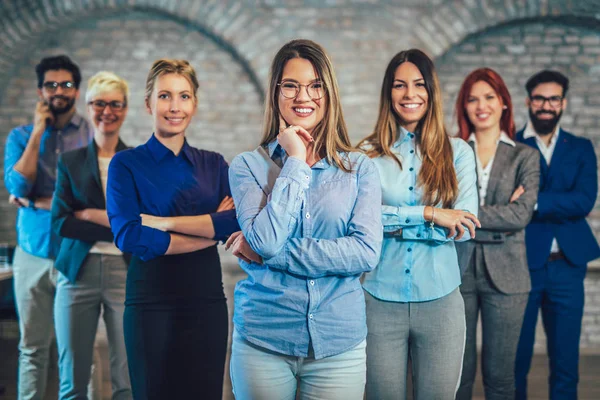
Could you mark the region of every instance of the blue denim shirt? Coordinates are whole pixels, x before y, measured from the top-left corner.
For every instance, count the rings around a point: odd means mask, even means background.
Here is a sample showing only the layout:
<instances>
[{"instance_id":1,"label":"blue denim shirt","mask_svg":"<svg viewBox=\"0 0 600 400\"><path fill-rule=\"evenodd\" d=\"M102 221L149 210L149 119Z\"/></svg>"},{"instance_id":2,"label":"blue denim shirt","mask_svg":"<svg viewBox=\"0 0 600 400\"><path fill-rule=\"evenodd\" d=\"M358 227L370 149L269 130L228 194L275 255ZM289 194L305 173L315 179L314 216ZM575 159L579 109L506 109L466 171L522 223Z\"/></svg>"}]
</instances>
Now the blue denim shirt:
<instances>
[{"instance_id":1,"label":"blue denim shirt","mask_svg":"<svg viewBox=\"0 0 600 400\"><path fill-rule=\"evenodd\" d=\"M25 150L33 129L33 124L17 127L10 131L6 142L4 164L4 182L9 193L17 197L27 198L31 200L44 197L51 197L54 191L57 174L58 156L64 152L85 146L89 143L93 136L93 132L90 128L88 122L76 113L63 129L59 130L53 127L48 127L43 134L40 145L36 179L32 182L28 180L20 173L14 169L14 165L18 162ZM51 230L51 214L49 210L20 207L18 211L16 224L18 245L26 252L39 257L48 258L54 258L58 252L61 239Z\"/></svg>"},{"instance_id":2,"label":"blue denim shirt","mask_svg":"<svg viewBox=\"0 0 600 400\"><path fill-rule=\"evenodd\" d=\"M306 357L311 345L316 359L341 353L354 347L364 340L367 334L364 297L359 280L362 273L373 269L379 259L382 238L381 209L381 191L376 167L366 155L356 152L347 154L352 170L349 174L322 159L311 167L297 158L287 157L276 141L269 145L268 151L272 159L284 162L268 196L261 188L260 182L265 181L271 167L278 169L271 161L259 156L257 151L244 153L234 159L230 168L230 183L240 226L249 244L256 253L263 257L264 265L240 261L241 268L248 274L248 278L238 283L235 290L234 324L237 331L248 341L261 347L286 355Z\"/></svg>"},{"instance_id":3,"label":"blue denim shirt","mask_svg":"<svg viewBox=\"0 0 600 400\"><path fill-rule=\"evenodd\" d=\"M424 220L423 214L425 206L422 200L422 191L416 181L422 162L416 144L415 135L402 128L399 133L399 137L392 147L392 151L399 156L402 166L400 170L396 161L386 156L373 159L380 173L383 199L382 215L384 232L389 233L402 228L402 236L384 235L381 260L376 269L365 276L364 287L370 294L381 300L399 302L421 302L440 298L448 294L460 285L461 280L456 251L453 238L447 239L448 229L437 226L431 229L429 223ZM478 209L478 198L476 180L476 168L473 150L466 142L458 138L450 138L454 155L454 164L457 177L459 194L452 208L465 210L477 215ZM470 240L469 232L465 229L465 233L459 241Z\"/></svg>"}]
</instances>

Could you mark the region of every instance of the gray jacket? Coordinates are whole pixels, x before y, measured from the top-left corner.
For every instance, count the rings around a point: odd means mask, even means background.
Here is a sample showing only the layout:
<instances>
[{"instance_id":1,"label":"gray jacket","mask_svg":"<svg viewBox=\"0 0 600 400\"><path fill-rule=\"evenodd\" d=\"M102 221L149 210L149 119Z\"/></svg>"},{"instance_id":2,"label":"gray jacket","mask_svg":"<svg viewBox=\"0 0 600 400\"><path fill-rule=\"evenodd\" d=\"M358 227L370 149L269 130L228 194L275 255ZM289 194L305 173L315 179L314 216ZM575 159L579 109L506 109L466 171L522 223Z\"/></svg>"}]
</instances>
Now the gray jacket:
<instances>
[{"instance_id":1,"label":"gray jacket","mask_svg":"<svg viewBox=\"0 0 600 400\"><path fill-rule=\"evenodd\" d=\"M485 205L480 207L478 215L482 228L477 230L475 239L455 244L461 271L465 271L472 260L476 243L481 243L488 273L494 285L502 292L508 294L529 292L531 288L525 247L524 230L532 217L537 199L540 175L539 152L528 146L518 143L514 147L501 141L497 147L486 193ZM525 192L514 202L510 203L510 197L519 185L523 185Z\"/></svg>"}]
</instances>

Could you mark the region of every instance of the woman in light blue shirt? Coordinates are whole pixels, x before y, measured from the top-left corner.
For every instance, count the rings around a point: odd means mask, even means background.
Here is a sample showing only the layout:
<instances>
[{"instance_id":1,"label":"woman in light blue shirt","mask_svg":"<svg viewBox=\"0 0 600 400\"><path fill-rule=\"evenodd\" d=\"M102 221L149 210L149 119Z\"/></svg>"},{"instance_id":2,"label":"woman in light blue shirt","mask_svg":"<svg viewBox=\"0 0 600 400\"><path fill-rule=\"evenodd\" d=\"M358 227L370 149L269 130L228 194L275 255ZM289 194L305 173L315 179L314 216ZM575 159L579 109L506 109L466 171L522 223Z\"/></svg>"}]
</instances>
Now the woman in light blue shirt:
<instances>
[{"instance_id":1,"label":"woman in light blue shirt","mask_svg":"<svg viewBox=\"0 0 600 400\"><path fill-rule=\"evenodd\" d=\"M362 273L373 269L379 259L382 239L381 210L381 192L377 168L366 155L353 151L342 114L337 85L331 62L321 46L309 40L294 40L283 46L274 58L271 68L263 138L257 150L239 155L232 162L229 176L241 233L232 235L227 244L240 259L240 266L249 276L237 284L235 291L234 329L230 370L235 399L295 399L298 390L302 399L363 399L366 371L365 339L367 334L364 297L359 280Z\"/></svg>"},{"instance_id":2,"label":"woman in light blue shirt","mask_svg":"<svg viewBox=\"0 0 600 400\"><path fill-rule=\"evenodd\" d=\"M361 142L380 172L383 202L383 220L384 238L381 259L376 269L365 276L364 285L366 292L368 333L367 342L367 399L405 399L408 357L411 361L415 399L454 399L460 378L465 338L465 323L464 304L458 289L461 279L454 242L470 239L479 223L476 216L478 204L475 163L472 149L461 139L448 137L444 128L439 83L431 60L420 50L414 49L398 53L390 62L386 70L381 91L379 114L374 133Z\"/></svg>"}]
</instances>

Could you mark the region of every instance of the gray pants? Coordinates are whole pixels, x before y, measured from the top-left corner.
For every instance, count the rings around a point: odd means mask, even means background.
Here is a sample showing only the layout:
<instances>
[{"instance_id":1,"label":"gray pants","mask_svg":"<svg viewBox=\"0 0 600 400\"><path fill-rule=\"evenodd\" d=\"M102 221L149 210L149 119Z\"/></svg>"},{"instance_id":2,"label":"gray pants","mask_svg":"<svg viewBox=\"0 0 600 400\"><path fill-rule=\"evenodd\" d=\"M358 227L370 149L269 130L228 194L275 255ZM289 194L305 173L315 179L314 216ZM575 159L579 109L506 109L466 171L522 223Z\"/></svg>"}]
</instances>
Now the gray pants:
<instances>
[{"instance_id":1,"label":"gray pants","mask_svg":"<svg viewBox=\"0 0 600 400\"><path fill-rule=\"evenodd\" d=\"M19 346L18 395L19 400L42 400L46 390L50 350L54 337L53 307L56 288L56 281L58 272L54 267L54 260L34 256L25 252L20 247L16 247L13 263L15 297L19 318L20 339ZM89 390L95 393L89 398L100 398L101 383L94 380L94 384Z\"/></svg>"},{"instance_id":2,"label":"gray pants","mask_svg":"<svg viewBox=\"0 0 600 400\"><path fill-rule=\"evenodd\" d=\"M79 272L77 282L70 282L63 274L59 274L54 309L59 356L60 378L59 399L74 399L87 398L94 344L99 318L102 313L107 330L110 358L110 370L113 400L132 399L123 332L123 320L127 266L122 256L114 255L89 254Z\"/></svg>"},{"instance_id":3,"label":"gray pants","mask_svg":"<svg viewBox=\"0 0 600 400\"><path fill-rule=\"evenodd\" d=\"M515 393L515 377L514 372L516 351L528 297L528 293L506 294L498 291L491 280L483 256L482 245L478 244L463 277L463 282L460 288L465 304L467 335L463 372L460 386L457 396L457 400L467 400L472 398L472 393L477 367L477 350L476 346L477 322L480 311L482 318L482 349L481 353L483 382L486 400L503 400L514 399Z\"/></svg>"},{"instance_id":4,"label":"gray pants","mask_svg":"<svg viewBox=\"0 0 600 400\"><path fill-rule=\"evenodd\" d=\"M465 337L464 303L457 288L448 295L432 301L408 303L384 302L365 292L368 331L367 342L367 373L366 396L367 400L404 400L407 396L407 368L409 356L412 363L414 400L454 400L461 374Z\"/></svg>"}]
</instances>

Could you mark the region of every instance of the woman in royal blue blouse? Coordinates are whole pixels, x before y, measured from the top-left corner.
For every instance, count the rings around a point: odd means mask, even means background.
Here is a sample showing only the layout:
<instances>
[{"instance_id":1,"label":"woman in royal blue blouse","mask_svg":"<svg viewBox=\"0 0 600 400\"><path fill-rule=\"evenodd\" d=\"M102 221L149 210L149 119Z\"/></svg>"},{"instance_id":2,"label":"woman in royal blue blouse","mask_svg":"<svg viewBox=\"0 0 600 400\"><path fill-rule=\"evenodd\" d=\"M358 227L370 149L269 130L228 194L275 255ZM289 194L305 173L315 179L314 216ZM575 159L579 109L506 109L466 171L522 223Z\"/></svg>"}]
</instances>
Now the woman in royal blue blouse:
<instances>
[{"instance_id":1,"label":"woman in royal blue blouse","mask_svg":"<svg viewBox=\"0 0 600 400\"><path fill-rule=\"evenodd\" d=\"M405 399L408 358L412 361L413 388L416 399L454 400L460 377L465 339L465 317L464 304L458 289L461 279L454 242L472 238L479 223L476 216L478 204L475 165L472 149L461 139L448 137L443 122L440 88L432 61L420 50L413 49L398 53L388 64L382 85L378 119L374 133L363 141L363 146L375 162L380 174L383 200L383 228L385 233L381 259L376 269L365 276L368 333L367 340L367 399Z\"/></svg>"},{"instance_id":2,"label":"woman in royal blue blouse","mask_svg":"<svg viewBox=\"0 0 600 400\"><path fill-rule=\"evenodd\" d=\"M297 391L301 399L362 400L366 375L365 354L366 323L364 297L359 280L362 273L371 270L378 262L382 237L381 214L381 192L376 168L368 157L352 149L343 117L334 73L330 60L321 46L309 40L294 40L283 46L275 56L271 68L263 138L259 149L237 156L231 164L230 180L242 233L228 240L248 277L237 284L235 291L234 329L230 370L235 397L239 400L295 399Z\"/></svg>"},{"instance_id":3,"label":"woman in royal blue blouse","mask_svg":"<svg viewBox=\"0 0 600 400\"><path fill-rule=\"evenodd\" d=\"M146 82L146 107L154 122L154 135L142 146L116 154L110 165L107 192L107 210L116 245L123 251L134 254L127 275L124 332L133 394L135 399L221 399L228 330L228 314L222 285L220 262L215 242L239 229L231 201L228 180L228 166L220 154L193 148L185 141L185 131L196 111L198 83L195 72L187 61L162 59L153 64Z\"/></svg>"}]
</instances>

